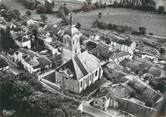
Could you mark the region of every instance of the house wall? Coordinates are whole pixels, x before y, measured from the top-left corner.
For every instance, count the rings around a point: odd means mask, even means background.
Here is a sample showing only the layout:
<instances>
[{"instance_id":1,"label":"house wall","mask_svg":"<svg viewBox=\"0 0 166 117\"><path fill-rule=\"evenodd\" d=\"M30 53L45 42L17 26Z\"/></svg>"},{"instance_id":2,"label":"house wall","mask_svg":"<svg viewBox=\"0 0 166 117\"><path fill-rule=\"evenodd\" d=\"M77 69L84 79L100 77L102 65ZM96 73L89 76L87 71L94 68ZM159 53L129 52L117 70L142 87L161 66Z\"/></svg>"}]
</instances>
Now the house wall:
<instances>
[{"instance_id":1,"label":"house wall","mask_svg":"<svg viewBox=\"0 0 166 117\"><path fill-rule=\"evenodd\" d=\"M22 47L28 47L29 50L31 47L31 41L30 40L26 42L24 42L22 43Z\"/></svg>"},{"instance_id":2,"label":"house wall","mask_svg":"<svg viewBox=\"0 0 166 117\"><path fill-rule=\"evenodd\" d=\"M18 61L20 61L22 64L25 70L26 70L30 73L32 74L35 73L39 74L41 71L41 69L39 68L34 69L33 67L22 58L23 54L19 52L19 54L18 55L14 54L14 58L15 62Z\"/></svg>"},{"instance_id":3,"label":"house wall","mask_svg":"<svg viewBox=\"0 0 166 117\"><path fill-rule=\"evenodd\" d=\"M70 91L75 93L79 93L79 84L76 80L72 79L68 79L64 78L63 81L64 79L64 87L66 88Z\"/></svg>"},{"instance_id":4,"label":"house wall","mask_svg":"<svg viewBox=\"0 0 166 117\"><path fill-rule=\"evenodd\" d=\"M119 105L118 101L114 100L115 99L110 99L109 104L109 106L115 108L115 109L119 107Z\"/></svg>"},{"instance_id":5,"label":"house wall","mask_svg":"<svg viewBox=\"0 0 166 117\"><path fill-rule=\"evenodd\" d=\"M127 99L119 98L113 98L115 99L111 99L110 102L110 107L122 110L123 111L125 111L136 116L140 116L143 117L141 116L150 117L151 115L152 114L156 111L154 109L144 106L136 104L137 103L132 102Z\"/></svg>"},{"instance_id":6,"label":"house wall","mask_svg":"<svg viewBox=\"0 0 166 117\"><path fill-rule=\"evenodd\" d=\"M136 47L136 42L133 42L131 45L131 46L122 45L118 43L112 41L110 45L112 48L120 50L125 52L129 52L131 54L133 53L133 49L134 51Z\"/></svg>"},{"instance_id":7,"label":"house wall","mask_svg":"<svg viewBox=\"0 0 166 117\"><path fill-rule=\"evenodd\" d=\"M104 96L104 97L96 99L94 99L93 104L93 106L102 110L106 111L107 110L109 106L110 98L108 100L107 97Z\"/></svg>"}]
</instances>

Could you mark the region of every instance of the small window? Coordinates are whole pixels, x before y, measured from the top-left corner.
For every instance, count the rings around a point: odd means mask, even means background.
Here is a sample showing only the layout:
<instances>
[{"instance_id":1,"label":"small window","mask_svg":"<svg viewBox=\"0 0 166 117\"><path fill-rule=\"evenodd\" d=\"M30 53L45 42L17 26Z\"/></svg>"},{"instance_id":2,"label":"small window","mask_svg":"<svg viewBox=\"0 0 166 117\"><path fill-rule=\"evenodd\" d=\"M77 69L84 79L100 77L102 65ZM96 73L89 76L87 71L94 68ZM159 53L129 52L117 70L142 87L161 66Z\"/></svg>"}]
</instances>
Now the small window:
<instances>
[{"instance_id":1,"label":"small window","mask_svg":"<svg viewBox=\"0 0 166 117\"><path fill-rule=\"evenodd\" d=\"M83 87L83 82L81 80L81 87Z\"/></svg>"},{"instance_id":2,"label":"small window","mask_svg":"<svg viewBox=\"0 0 166 117\"><path fill-rule=\"evenodd\" d=\"M97 77L98 71L95 72L95 77Z\"/></svg>"}]
</instances>

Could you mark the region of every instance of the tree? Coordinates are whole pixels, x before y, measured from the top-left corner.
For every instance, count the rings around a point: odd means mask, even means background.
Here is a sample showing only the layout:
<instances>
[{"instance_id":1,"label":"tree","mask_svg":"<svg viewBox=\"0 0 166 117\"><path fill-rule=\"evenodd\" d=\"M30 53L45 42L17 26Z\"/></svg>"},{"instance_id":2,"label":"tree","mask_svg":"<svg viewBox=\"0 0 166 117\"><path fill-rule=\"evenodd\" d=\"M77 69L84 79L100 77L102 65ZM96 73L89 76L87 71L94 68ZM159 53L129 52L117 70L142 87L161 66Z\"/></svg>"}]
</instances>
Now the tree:
<instances>
[{"instance_id":1,"label":"tree","mask_svg":"<svg viewBox=\"0 0 166 117\"><path fill-rule=\"evenodd\" d=\"M25 15L30 18L32 14L31 11L26 11Z\"/></svg>"},{"instance_id":2,"label":"tree","mask_svg":"<svg viewBox=\"0 0 166 117\"><path fill-rule=\"evenodd\" d=\"M157 11L159 14L163 14L165 9L164 6L159 6L159 7Z\"/></svg>"},{"instance_id":3,"label":"tree","mask_svg":"<svg viewBox=\"0 0 166 117\"><path fill-rule=\"evenodd\" d=\"M140 34L145 35L146 33L146 28L144 27L139 27L139 30Z\"/></svg>"},{"instance_id":4,"label":"tree","mask_svg":"<svg viewBox=\"0 0 166 117\"><path fill-rule=\"evenodd\" d=\"M62 109L58 108L54 108L56 109L52 109L54 110L49 113L49 117L65 117L65 114Z\"/></svg>"},{"instance_id":5,"label":"tree","mask_svg":"<svg viewBox=\"0 0 166 117\"><path fill-rule=\"evenodd\" d=\"M47 94L40 92L35 92L30 96L28 98L28 106L29 112L27 113L29 116L30 117L56 117L54 116L50 116L55 114L57 110L53 110L56 109L60 108L58 109L60 109L61 101L62 100L59 96L52 94ZM58 110L58 112L60 115L64 115L61 113L63 112ZM58 115L57 117L59 117Z\"/></svg>"},{"instance_id":6,"label":"tree","mask_svg":"<svg viewBox=\"0 0 166 117\"><path fill-rule=\"evenodd\" d=\"M46 0L45 3L46 13L51 13L53 9L52 9L54 6L53 0L52 2L53 3L51 3Z\"/></svg>"},{"instance_id":7,"label":"tree","mask_svg":"<svg viewBox=\"0 0 166 117\"><path fill-rule=\"evenodd\" d=\"M19 11L20 10L15 9L14 8L12 12L13 12L14 19L15 18L19 19L21 14Z\"/></svg>"},{"instance_id":8,"label":"tree","mask_svg":"<svg viewBox=\"0 0 166 117\"><path fill-rule=\"evenodd\" d=\"M4 51L8 51L12 49L16 49L17 47L17 46L12 38L12 36L10 32L10 27L7 27L6 30L3 29L2 28L0 33L1 37L2 48Z\"/></svg>"},{"instance_id":9,"label":"tree","mask_svg":"<svg viewBox=\"0 0 166 117\"><path fill-rule=\"evenodd\" d=\"M76 28L80 30L81 28L81 24L78 22L77 21Z\"/></svg>"},{"instance_id":10,"label":"tree","mask_svg":"<svg viewBox=\"0 0 166 117\"><path fill-rule=\"evenodd\" d=\"M24 98L32 94L32 88L25 82L19 81L14 78L15 77L9 74L5 74L7 75L1 76L0 83L0 110L5 110L3 109L11 110L9 109L14 110L12 109L17 110L19 106L23 101Z\"/></svg>"},{"instance_id":11,"label":"tree","mask_svg":"<svg viewBox=\"0 0 166 117\"><path fill-rule=\"evenodd\" d=\"M41 16L40 14L40 18L42 22L46 23L46 22L48 18L47 16L42 14Z\"/></svg>"},{"instance_id":12,"label":"tree","mask_svg":"<svg viewBox=\"0 0 166 117\"><path fill-rule=\"evenodd\" d=\"M161 47L159 50L160 54L165 54L166 52L166 50L165 49Z\"/></svg>"},{"instance_id":13,"label":"tree","mask_svg":"<svg viewBox=\"0 0 166 117\"><path fill-rule=\"evenodd\" d=\"M36 10L37 13L40 14L47 12L46 11L46 7L44 5L40 4L38 4Z\"/></svg>"},{"instance_id":14,"label":"tree","mask_svg":"<svg viewBox=\"0 0 166 117\"><path fill-rule=\"evenodd\" d=\"M166 89L166 84L165 86L166 81L166 78L160 78L158 79L151 79L150 78L149 83L155 90L159 90L160 92L164 92Z\"/></svg>"},{"instance_id":15,"label":"tree","mask_svg":"<svg viewBox=\"0 0 166 117\"><path fill-rule=\"evenodd\" d=\"M30 86L31 86L36 90L42 90L42 86L37 77L36 76L26 72L22 73L18 75L18 80L27 82Z\"/></svg>"}]
</instances>

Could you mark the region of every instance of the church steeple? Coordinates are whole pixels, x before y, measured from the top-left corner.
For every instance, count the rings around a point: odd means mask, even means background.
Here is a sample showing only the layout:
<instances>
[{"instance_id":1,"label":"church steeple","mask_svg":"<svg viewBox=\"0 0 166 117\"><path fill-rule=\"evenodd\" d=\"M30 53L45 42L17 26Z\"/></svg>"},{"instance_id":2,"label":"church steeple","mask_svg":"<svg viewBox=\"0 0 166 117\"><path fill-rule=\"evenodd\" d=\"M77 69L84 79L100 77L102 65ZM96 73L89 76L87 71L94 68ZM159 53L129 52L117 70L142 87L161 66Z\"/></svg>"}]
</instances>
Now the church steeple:
<instances>
[{"instance_id":1,"label":"church steeple","mask_svg":"<svg viewBox=\"0 0 166 117\"><path fill-rule=\"evenodd\" d=\"M76 54L81 53L80 44L80 40L81 32L74 26L69 25L69 26L64 29L63 41L64 47L65 45L64 49L63 54L64 52L64 57L68 57L70 59L76 55Z\"/></svg>"}]
</instances>

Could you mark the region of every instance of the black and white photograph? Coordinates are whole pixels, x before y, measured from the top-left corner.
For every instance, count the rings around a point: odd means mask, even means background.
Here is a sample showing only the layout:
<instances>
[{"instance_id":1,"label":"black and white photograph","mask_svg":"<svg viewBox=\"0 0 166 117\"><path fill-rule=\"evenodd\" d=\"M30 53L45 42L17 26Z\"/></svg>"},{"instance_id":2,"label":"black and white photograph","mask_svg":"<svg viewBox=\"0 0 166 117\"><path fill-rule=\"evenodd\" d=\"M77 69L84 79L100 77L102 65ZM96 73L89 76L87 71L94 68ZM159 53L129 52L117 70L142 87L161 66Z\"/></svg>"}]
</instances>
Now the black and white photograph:
<instances>
[{"instance_id":1,"label":"black and white photograph","mask_svg":"<svg viewBox=\"0 0 166 117\"><path fill-rule=\"evenodd\" d=\"M0 117L166 117L166 0L0 0Z\"/></svg>"}]
</instances>

